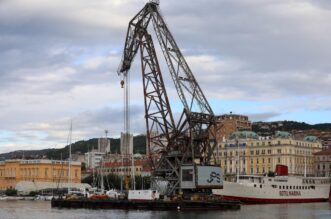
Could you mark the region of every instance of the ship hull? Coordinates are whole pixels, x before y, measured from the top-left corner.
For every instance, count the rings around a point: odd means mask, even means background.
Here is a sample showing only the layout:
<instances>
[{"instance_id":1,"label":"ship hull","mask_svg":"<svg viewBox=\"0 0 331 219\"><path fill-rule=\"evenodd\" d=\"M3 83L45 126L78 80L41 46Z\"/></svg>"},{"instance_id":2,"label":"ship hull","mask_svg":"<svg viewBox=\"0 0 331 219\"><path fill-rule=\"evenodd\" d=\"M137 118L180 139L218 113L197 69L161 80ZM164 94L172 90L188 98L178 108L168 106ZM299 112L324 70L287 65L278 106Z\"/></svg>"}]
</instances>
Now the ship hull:
<instances>
[{"instance_id":1,"label":"ship hull","mask_svg":"<svg viewBox=\"0 0 331 219\"><path fill-rule=\"evenodd\" d=\"M224 200L235 200L239 201L243 203L250 204L272 204L291 203L305 203L320 202L324 202L328 201L328 199L322 198L312 198L294 199L280 199L262 198L256 198L246 197L228 196L222 196Z\"/></svg>"},{"instance_id":2,"label":"ship hull","mask_svg":"<svg viewBox=\"0 0 331 219\"><path fill-rule=\"evenodd\" d=\"M329 179L318 179L310 178L308 181L301 178L293 177L277 177L273 178L265 177L252 177L245 181L241 181L240 183L224 181L222 189L213 190L213 195L218 195L227 200L237 200L243 203L257 204L292 203L324 202L329 200L330 188ZM316 181L324 183L312 183ZM305 181L305 183L301 182Z\"/></svg>"}]
</instances>

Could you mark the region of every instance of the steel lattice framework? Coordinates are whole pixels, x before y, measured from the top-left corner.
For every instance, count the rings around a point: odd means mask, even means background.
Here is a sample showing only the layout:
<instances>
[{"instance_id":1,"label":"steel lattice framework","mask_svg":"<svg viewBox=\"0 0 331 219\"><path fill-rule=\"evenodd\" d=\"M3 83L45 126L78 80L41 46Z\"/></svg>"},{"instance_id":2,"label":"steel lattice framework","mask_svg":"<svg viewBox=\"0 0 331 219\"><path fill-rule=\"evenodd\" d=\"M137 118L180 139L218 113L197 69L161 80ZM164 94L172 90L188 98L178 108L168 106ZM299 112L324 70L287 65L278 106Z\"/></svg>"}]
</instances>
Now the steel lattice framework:
<instances>
[{"instance_id":1,"label":"steel lattice framework","mask_svg":"<svg viewBox=\"0 0 331 219\"><path fill-rule=\"evenodd\" d=\"M152 183L160 180L167 181L168 185L167 190L164 192L169 195L181 189L180 184L180 166L198 163L206 166L211 163L214 149L216 145L215 131L210 129L216 129L216 122L214 114L208 102L181 52L159 11L158 3L150 2L130 21L127 33L122 61L119 67L118 73L126 76L130 69L135 56L140 49L140 53L144 93L146 128L147 126L147 135L148 153L151 159L152 170ZM173 81L179 97L183 105L183 112L177 124L174 119L156 53L152 38L148 31L149 22L153 22L153 27L160 45ZM156 182L153 186L157 186Z\"/></svg>"}]
</instances>

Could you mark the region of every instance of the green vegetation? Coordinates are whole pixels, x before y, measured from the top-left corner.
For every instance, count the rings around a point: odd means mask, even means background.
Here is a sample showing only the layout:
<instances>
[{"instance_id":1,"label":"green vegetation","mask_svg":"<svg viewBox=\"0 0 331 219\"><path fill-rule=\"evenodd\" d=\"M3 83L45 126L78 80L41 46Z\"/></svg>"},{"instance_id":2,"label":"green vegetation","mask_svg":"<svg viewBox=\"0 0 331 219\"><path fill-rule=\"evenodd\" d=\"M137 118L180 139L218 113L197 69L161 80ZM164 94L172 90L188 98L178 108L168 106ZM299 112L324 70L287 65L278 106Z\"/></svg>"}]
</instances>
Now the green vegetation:
<instances>
[{"instance_id":1,"label":"green vegetation","mask_svg":"<svg viewBox=\"0 0 331 219\"><path fill-rule=\"evenodd\" d=\"M39 192L35 191L31 191L28 196L35 196L39 194Z\"/></svg>"},{"instance_id":2,"label":"green vegetation","mask_svg":"<svg viewBox=\"0 0 331 219\"><path fill-rule=\"evenodd\" d=\"M17 190L12 188L10 188L5 191L5 195L10 196L16 196L17 194Z\"/></svg>"},{"instance_id":3,"label":"green vegetation","mask_svg":"<svg viewBox=\"0 0 331 219\"><path fill-rule=\"evenodd\" d=\"M18 151L10 152L11 153L0 154L3 159L13 159L17 158L18 159L22 158L29 159L45 158L57 160L64 160L68 158L69 154L69 146L65 146L64 148L56 149L52 148L52 149ZM85 141L85 140L78 141L72 144L72 154L80 153L83 154L94 149L98 148L98 138L94 138ZM134 153L146 154L146 135L138 135L133 138L134 149ZM120 153L120 138L110 138L111 153Z\"/></svg>"},{"instance_id":4,"label":"green vegetation","mask_svg":"<svg viewBox=\"0 0 331 219\"><path fill-rule=\"evenodd\" d=\"M306 130L315 129L321 131L331 131L331 123L325 123L317 124L313 125L302 122L290 121L279 121L277 122L257 122L252 124L252 130L260 135L271 135L275 133L275 131L285 131L290 132L294 130Z\"/></svg>"}]
</instances>

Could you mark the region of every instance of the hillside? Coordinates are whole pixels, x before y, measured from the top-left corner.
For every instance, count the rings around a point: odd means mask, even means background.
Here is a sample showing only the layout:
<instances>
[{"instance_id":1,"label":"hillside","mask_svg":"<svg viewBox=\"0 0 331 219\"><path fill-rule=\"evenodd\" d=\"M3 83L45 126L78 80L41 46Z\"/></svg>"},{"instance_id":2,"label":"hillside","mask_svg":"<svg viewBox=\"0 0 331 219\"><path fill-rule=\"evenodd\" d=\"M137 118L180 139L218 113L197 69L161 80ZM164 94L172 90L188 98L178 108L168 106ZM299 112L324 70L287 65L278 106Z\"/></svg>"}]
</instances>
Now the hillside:
<instances>
[{"instance_id":1,"label":"hillside","mask_svg":"<svg viewBox=\"0 0 331 219\"><path fill-rule=\"evenodd\" d=\"M5 159L9 159L22 158L23 156L27 159L37 158L41 158L43 157L51 159L67 159L69 155L69 146L65 146L64 148L54 149L56 148L37 150L24 150L10 152L8 153L0 154L0 158ZM72 144L72 154L79 153L83 154L93 149L98 149L98 141L97 137L92 139L78 141ZM139 135L134 137L133 141L134 147L134 152L144 154L146 153L146 135ZM111 153L119 153L120 149L120 138L110 138Z\"/></svg>"},{"instance_id":2,"label":"hillside","mask_svg":"<svg viewBox=\"0 0 331 219\"><path fill-rule=\"evenodd\" d=\"M330 132L331 130L331 123L324 123L312 125L307 123L302 122L290 121L278 121L274 122L256 122L252 124L252 130L260 135L269 135L273 134L276 130L291 132L295 130L313 130L311 129L317 130L323 132Z\"/></svg>"}]
</instances>

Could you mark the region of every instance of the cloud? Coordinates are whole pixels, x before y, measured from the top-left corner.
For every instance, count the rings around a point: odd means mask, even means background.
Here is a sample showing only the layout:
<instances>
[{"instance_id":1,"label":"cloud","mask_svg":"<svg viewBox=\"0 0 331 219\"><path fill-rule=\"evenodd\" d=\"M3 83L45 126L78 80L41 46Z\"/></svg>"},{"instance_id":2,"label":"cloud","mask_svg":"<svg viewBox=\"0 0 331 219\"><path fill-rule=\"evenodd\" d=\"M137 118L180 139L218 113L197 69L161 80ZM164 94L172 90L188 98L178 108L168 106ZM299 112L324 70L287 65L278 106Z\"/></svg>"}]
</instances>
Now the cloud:
<instances>
[{"instance_id":1,"label":"cloud","mask_svg":"<svg viewBox=\"0 0 331 219\"><path fill-rule=\"evenodd\" d=\"M22 148L59 147L65 144L70 119L73 119L77 140L102 135L104 129L109 128L112 135L118 136L122 128L123 91L119 84L120 79L116 72L122 53L128 22L143 6L146 0L101 0L97 1L81 0L52 1L42 0L3 0L0 4L0 138L0 151L5 151ZM169 27L207 98L214 105L216 115L230 110L251 115L252 120L269 120L275 118L290 116L302 110L308 113L321 113L331 115L330 97L331 89L331 45L330 41L331 29L331 14L329 1L245 0L173 1L161 1L161 11ZM130 72L131 78L132 127L135 133L144 132L142 81L138 54ZM182 112L182 107L175 90L159 47L155 44L174 115ZM222 106L222 102L237 105ZM331 117L326 115L325 121Z\"/></svg>"},{"instance_id":2,"label":"cloud","mask_svg":"<svg viewBox=\"0 0 331 219\"><path fill-rule=\"evenodd\" d=\"M269 121L275 117L279 116L281 114L277 113L270 112L268 113L262 113L252 114L248 114L248 115L251 120L251 121L255 122L260 121Z\"/></svg>"}]
</instances>

